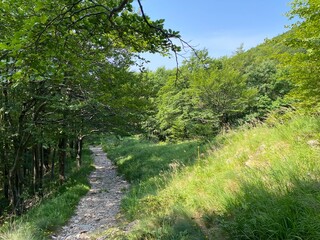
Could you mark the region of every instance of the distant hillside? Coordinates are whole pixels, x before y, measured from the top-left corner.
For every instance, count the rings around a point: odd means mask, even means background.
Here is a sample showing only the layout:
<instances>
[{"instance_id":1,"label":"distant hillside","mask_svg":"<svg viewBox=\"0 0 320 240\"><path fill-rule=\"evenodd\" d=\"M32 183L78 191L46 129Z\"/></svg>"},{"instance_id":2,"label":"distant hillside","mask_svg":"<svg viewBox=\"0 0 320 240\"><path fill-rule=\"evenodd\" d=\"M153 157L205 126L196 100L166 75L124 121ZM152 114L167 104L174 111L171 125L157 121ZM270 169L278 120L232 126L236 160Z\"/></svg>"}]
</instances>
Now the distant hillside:
<instances>
[{"instance_id":1,"label":"distant hillside","mask_svg":"<svg viewBox=\"0 0 320 240\"><path fill-rule=\"evenodd\" d=\"M265 39L265 41L257 46L250 49L239 55L235 55L231 57L235 59L240 58L246 59L247 64L248 63L258 61L262 61L266 59L270 59L279 60L279 55L281 55L285 53L290 54L295 52L296 50L293 48L289 46L288 40L292 38L293 36L293 30L290 30L271 39Z\"/></svg>"}]
</instances>

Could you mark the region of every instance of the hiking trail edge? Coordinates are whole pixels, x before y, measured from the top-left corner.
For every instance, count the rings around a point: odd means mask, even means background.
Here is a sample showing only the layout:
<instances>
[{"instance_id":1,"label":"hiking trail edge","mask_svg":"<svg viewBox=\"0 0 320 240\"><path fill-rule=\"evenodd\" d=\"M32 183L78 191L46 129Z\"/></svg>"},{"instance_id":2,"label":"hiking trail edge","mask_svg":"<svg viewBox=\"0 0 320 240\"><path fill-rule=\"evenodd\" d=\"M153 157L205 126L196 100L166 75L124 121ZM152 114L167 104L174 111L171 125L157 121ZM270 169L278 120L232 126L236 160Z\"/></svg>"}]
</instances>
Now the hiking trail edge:
<instances>
[{"instance_id":1,"label":"hiking trail edge","mask_svg":"<svg viewBox=\"0 0 320 240\"><path fill-rule=\"evenodd\" d=\"M69 240L90 239L90 234L104 231L117 225L116 217L120 209L120 202L129 186L129 184L117 175L116 167L111 162L103 151L101 147L90 147L94 158L95 170L90 174L89 179L92 188L89 191L80 201L78 205L74 216L69 221L67 225L63 227L57 234L52 236L52 239L59 240ZM107 239L105 236L100 239Z\"/></svg>"}]
</instances>

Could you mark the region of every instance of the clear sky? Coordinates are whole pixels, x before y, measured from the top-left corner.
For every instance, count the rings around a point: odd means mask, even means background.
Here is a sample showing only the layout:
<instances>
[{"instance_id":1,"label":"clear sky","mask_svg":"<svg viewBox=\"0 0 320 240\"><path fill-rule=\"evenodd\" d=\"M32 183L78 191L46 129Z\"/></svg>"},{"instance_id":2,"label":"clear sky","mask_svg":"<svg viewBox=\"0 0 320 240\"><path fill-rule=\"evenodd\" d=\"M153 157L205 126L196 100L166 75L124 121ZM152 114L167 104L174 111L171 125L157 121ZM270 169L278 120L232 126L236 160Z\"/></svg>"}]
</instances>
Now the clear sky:
<instances>
[{"instance_id":1,"label":"clear sky","mask_svg":"<svg viewBox=\"0 0 320 240\"><path fill-rule=\"evenodd\" d=\"M267 38L272 38L286 31L285 25L291 24L285 15L290 9L290 0L142 0L145 13L153 19L165 19L165 27L179 31L185 41L189 42L198 49L208 48L211 57L219 57L232 54L242 43L245 49L251 48L261 43ZM144 56L152 62L146 66L153 71L158 67L175 68L175 60L161 57L156 55L146 54Z\"/></svg>"}]
</instances>

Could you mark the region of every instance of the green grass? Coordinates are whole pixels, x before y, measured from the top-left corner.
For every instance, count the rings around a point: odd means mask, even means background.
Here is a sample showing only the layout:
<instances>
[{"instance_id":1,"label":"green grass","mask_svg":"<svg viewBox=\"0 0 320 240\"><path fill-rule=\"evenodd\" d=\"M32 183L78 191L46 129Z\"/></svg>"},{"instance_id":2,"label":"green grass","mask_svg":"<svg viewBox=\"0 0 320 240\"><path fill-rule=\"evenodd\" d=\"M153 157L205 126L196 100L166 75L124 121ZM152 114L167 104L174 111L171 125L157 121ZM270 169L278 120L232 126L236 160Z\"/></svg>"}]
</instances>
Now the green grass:
<instances>
[{"instance_id":1,"label":"green grass","mask_svg":"<svg viewBox=\"0 0 320 240\"><path fill-rule=\"evenodd\" d=\"M192 141L173 144L171 143L152 143L138 138L140 137L132 137L121 140L115 139L111 140L108 138L103 150L107 151L108 157L114 160L118 166L118 170L131 182L131 190L122 202L122 208L129 220L133 220L138 216L144 216L149 214L149 211L156 211L166 202L165 199L158 198L158 191L162 190L172 179L172 173L177 173L187 166L190 166L199 161L199 157L203 157L204 145L202 142ZM151 233L147 233L143 238L149 239L149 236L155 236L155 239L163 239L159 237L165 235L170 239L183 239L193 234L198 240L199 234L203 236L200 230L196 225L193 220L186 216L179 216L179 219L173 219L176 215L172 215L159 220L164 228L159 228ZM178 223L172 228L173 221ZM145 207L141 209L140 204L143 204Z\"/></svg>"},{"instance_id":2,"label":"green grass","mask_svg":"<svg viewBox=\"0 0 320 240\"><path fill-rule=\"evenodd\" d=\"M132 183L132 188L123 202L122 208L129 222L138 220L139 224L128 234L124 234L123 239L320 239L320 145L320 120L315 117L300 117L289 120L284 124L274 122L249 129L242 129L218 136L213 143L207 145L207 154L198 159L197 142L191 142L176 144L155 144L131 138L113 144L109 142L106 148L109 155L118 165L120 170ZM310 144L311 140L317 144Z\"/></svg>"},{"instance_id":3,"label":"green grass","mask_svg":"<svg viewBox=\"0 0 320 240\"><path fill-rule=\"evenodd\" d=\"M60 227L64 225L73 214L78 203L81 197L86 194L90 187L88 180L88 174L93 170L92 161L89 150L84 150L83 159L83 165L81 169L72 173L72 175L68 177L68 181L61 187L58 192L49 198L44 200L21 217L16 219L12 222L4 224L0 229L0 239L7 240L33 240L48 239L49 236Z\"/></svg>"},{"instance_id":4,"label":"green grass","mask_svg":"<svg viewBox=\"0 0 320 240\"><path fill-rule=\"evenodd\" d=\"M198 156L198 150L203 152L203 144L197 141L185 142L175 144L161 143L153 143L140 139L137 135L136 137L126 138L108 144L104 144L104 150L108 152L108 156L116 161L120 171L130 181L137 181L146 180L156 176L160 173L172 169L187 165L193 164L196 160Z\"/></svg>"}]
</instances>

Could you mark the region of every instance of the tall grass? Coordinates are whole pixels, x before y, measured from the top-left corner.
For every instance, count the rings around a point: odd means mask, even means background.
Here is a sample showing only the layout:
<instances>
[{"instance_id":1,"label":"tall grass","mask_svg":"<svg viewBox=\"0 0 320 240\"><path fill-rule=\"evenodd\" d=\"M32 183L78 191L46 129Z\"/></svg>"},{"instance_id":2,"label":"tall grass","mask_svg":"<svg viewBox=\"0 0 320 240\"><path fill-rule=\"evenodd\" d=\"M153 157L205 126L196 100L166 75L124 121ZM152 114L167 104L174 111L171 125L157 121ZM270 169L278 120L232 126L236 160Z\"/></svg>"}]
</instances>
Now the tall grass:
<instances>
[{"instance_id":1,"label":"tall grass","mask_svg":"<svg viewBox=\"0 0 320 240\"><path fill-rule=\"evenodd\" d=\"M76 207L81 197L86 194L90 187L88 180L88 174L93 170L92 161L89 150L85 150L83 156L83 165L81 169L72 173L67 182L52 196L48 199L43 200L39 205L33 208L21 217L8 222L0 228L0 239L7 240L33 240L48 239L50 235L60 227L64 225L73 214Z\"/></svg>"},{"instance_id":2,"label":"tall grass","mask_svg":"<svg viewBox=\"0 0 320 240\"><path fill-rule=\"evenodd\" d=\"M218 136L213 143L207 146L207 156L198 159L197 147L198 143L162 144L158 145L144 142L134 139L125 140L117 146L108 145L109 156L115 160L121 172L133 182L133 186L123 203L123 209L130 221L139 220L138 226L125 237L131 239L320 239L320 170L320 120L315 117L301 117L289 120L284 125L273 121L271 126L266 124L252 129L239 130Z\"/></svg>"}]
</instances>

